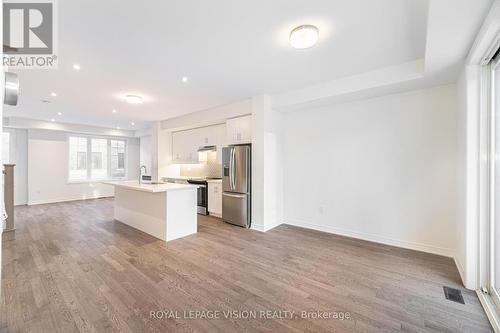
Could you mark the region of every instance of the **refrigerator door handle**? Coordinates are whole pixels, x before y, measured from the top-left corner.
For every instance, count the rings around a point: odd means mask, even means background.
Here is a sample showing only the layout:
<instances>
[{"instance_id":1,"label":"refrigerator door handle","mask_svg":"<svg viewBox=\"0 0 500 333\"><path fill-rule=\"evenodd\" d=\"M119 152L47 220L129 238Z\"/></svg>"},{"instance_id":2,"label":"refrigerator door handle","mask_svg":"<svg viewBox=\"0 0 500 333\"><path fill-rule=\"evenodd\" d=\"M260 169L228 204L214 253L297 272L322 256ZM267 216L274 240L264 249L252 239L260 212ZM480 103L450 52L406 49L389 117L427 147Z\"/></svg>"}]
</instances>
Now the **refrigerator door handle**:
<instances>
[{"instance_id":1,"label":"refrigerator door handle","mask_svg":"<svg viewBox=\"0 0 500 333\"><path fill-rule=\"evenodd\" d=\"M247 195L245 194L241 194L227 193L223 193L224 196L235 198L243 198Z\"/></svg>"},{"instance_id":2,"label":"refrigerator door handle","mask_svg":"<svg viewBox=\"0 0 500 333\"><path fill-rule=\"evenodd\" d=\"M231 189L234 191L236 187L236 181L235 183L236 173L236 167L235 154L235 150L236 149L232 148L231 153Z\"/></svg>"},{"instance_id":3,"label":"refrigerator door handle","mask_svg":"<svg viewBox=\"0 0 500 333\"><path fill-rule=\"evenodd\" d=\"M232 160L233 149L231 148L229 155L229 187L231 191L233 188L232 174L233 166L233 158Z\"/></svg>"},{"instance_id":4,"label":"refrigerator door handle","mask_svg":"<svg viewBox=\"0 0 500 333\"><path fill-rule=\"evenodd\" d=\"M236 158L235 160L236 154L236 149L233 149L233 178L232 176L233 182L233 190L236 190L237 172L236 171Z\"/></svg>"}]
</instances>

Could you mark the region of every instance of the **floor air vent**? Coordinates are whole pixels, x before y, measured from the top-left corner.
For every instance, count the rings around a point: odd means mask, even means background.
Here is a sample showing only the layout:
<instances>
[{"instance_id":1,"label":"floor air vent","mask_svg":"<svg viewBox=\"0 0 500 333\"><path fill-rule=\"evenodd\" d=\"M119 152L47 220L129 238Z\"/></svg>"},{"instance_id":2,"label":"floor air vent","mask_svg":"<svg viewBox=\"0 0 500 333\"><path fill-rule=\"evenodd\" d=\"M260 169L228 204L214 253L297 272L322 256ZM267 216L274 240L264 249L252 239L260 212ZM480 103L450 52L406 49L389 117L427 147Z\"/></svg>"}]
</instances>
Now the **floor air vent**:
<instances>
[{"instance_id":1,"label":"floor air vent","mask_svg":"<svg viewBox=\"0 0 500 333\"><path fill-rule=\"evenodd\" d=\"M447 300L453 301L458 303L465 304L462 294L460 290L444 286L443 287L444 293Z\"/></svg>"}]
</instances>

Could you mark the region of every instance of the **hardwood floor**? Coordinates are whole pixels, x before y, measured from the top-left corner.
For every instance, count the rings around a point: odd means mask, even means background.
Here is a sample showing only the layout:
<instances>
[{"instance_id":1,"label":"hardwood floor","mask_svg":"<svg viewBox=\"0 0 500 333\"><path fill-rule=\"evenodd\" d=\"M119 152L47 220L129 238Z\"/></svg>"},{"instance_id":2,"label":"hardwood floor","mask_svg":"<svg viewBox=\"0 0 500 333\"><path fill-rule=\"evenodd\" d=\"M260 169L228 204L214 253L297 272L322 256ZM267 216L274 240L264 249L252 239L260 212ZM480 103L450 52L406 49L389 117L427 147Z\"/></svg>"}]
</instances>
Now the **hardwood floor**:
<instances>
[{"instance_id":1,"label":"hardwood floor","mask_svg":"<svg viewBox=\"0 0 500 333\"><path fill-rule=\"evenodd\" d=\"M233 227L211 218L199 217L199 234L166 243L112 220L112 198L28 207L18 207L16 211L16 240L3 243L2 291L0 309L0 332L281 332L492 332L475 293L462 288L457 270L452 259L333 235L285 225L265 233ZM466 305L444 300L443 285L461 288ZM301 311L308 311L311 316L320 311L333 315L349 312L351 319L301 319ZM293 319L263 319L261 311L295 310ZM255 319L224 319L225 311L240 315L256 313ZM194 319L188 316L220 314L220 319ZM162 314L181 318L161 319ZM183 312L193 310L206 311L197 313ZM279 314L263 312L270 317Z\"/></svg>"}]
</instances>

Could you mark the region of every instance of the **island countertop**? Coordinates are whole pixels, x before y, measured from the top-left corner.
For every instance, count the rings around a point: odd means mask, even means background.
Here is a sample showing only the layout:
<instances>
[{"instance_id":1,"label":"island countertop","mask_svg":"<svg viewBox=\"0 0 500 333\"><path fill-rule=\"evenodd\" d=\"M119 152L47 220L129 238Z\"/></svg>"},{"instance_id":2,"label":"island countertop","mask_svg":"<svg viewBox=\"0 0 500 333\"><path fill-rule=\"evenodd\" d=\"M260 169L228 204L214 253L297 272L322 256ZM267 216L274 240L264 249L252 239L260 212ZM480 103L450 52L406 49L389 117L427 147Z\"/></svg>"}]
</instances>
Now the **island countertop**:
<instances>
[{"instance_id":1,"label":"island countertop","mask_svg":"<svg viewBox=\"0 0 500 333\"><path fill-rule=\"evenodd\" d=\"M140 183L136 180L131 180L127 181L116 181L102 182L105 184L133 190L142 191L144 192L155 193L185 190L199 187L197 185L179 184L172 183L154 184L150 184Z\"/></svg>"}]
</instances>

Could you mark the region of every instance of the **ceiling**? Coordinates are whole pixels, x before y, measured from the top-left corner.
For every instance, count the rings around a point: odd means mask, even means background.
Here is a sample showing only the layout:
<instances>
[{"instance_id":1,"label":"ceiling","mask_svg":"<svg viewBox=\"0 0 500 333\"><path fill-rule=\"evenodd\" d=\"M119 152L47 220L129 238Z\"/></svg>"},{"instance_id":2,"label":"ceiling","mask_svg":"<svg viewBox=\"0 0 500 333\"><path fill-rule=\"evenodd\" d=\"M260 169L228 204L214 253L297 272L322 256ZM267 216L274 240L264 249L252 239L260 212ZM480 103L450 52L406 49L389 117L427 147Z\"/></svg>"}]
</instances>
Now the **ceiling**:
<instances>
[{"instance_id":1,"label":"ceiling","mask_svg":"<svg viewBox=\"0 0 500 333\"><path fill-rule=\"evenodd\" d=\"M20 70L21 92L19 106L5 108L6 115L95 125L133 129L145 127L150 121L161 120L243 99L261 93L275 94L415 60L425 57L428 2L423 0L272 0L237 1L233 0L199 1L191 0L177 1L72 0L58 1L59 21L59 68L55 70ZM288 34L292 28L302 24L314 24L320 29L319 43L311 49L297 50L288 45ZM120 96L127 93L135 93L144 96L146 100L142 105L127 105ZM82 67L78 72L72 69L74 62ZM188 77L188 84L181 81L182 76ZM41 103L42 99L49 99L53 103ZM49 95L52 91L59 95L54 98Z\"/></svg>"}]
</instances>

